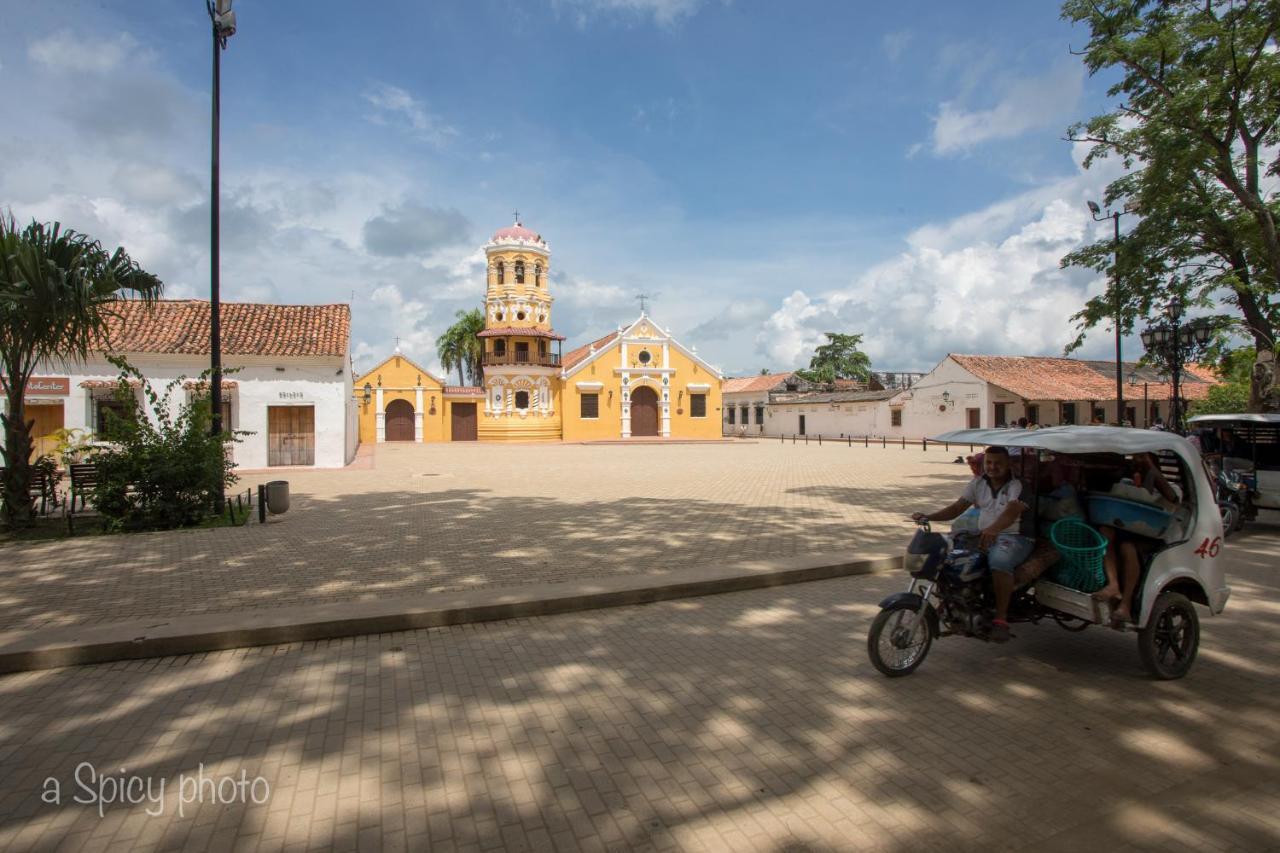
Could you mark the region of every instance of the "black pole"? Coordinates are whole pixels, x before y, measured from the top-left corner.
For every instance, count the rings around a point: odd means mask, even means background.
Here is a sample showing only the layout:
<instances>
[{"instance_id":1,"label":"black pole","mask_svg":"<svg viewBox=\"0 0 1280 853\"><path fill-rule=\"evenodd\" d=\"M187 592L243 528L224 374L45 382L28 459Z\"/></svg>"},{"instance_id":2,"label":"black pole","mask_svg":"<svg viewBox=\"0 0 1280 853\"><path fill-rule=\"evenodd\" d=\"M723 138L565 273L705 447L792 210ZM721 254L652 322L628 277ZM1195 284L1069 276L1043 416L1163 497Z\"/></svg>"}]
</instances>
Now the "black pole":
<instances>
[{"instance_id":1,"label":"black pole","mask_svg":"<svg viewBox=\"0 0 1280 853\"><path fill-rule=\"evenodd\" d=\"M1143 418L1144 426L1148 428L1151 426L1151 420L1149 400L1149 383L1144 382L1144 414Z\"/></svg>"},{"instance_id":2,"label":"black pole","mask_svg":"<svg viewBox=\"0 0 1280 853\"><path fill-rule=\"evenodd\" d=\"M220 337L220 200L219 196L220 160L220 55L222 43L212 4L209 8L212 21L213 77L211 129L211 231L210 332L211 380L210 384L211 420L211 434L218 437L222 432L221 382L222 372ZM225 498L224 481L220 470L215 489L216 506L220 510Z\"/></svg>"},{"instance_id":3,"label":"black pole","mask_svg":"<svg viewBox=\"0 0 1280 853\"><path fill-rule=\"evenodd\" d=\"M1114 240L1113 244L1114 256L1114 287L1116 368L1115 372L1117 395L1117 403L1116 424L1122 424L1124 420L1124 397L1122 375L1122 337L1121 326L1122 302L1120 290L1120 245L1119 222L1121 212L1117 211L1112 214L1114 229Z\"/></svg>"},{"instance_id":4,"label":"black pole","mask_svg":"<svg viewBox=\"0 0 1280 853\"><path fill-rule=\"evenodd\" d=\"M1171 427L1177 434L1182 434L1180 387L1181 362L1182 356L1181 351L1182 347L1181 338L1180 312L1173 314L1172 323L1173 323L1171 344L1172 348L1172 398Z\"/></svg>"}]
</instances>

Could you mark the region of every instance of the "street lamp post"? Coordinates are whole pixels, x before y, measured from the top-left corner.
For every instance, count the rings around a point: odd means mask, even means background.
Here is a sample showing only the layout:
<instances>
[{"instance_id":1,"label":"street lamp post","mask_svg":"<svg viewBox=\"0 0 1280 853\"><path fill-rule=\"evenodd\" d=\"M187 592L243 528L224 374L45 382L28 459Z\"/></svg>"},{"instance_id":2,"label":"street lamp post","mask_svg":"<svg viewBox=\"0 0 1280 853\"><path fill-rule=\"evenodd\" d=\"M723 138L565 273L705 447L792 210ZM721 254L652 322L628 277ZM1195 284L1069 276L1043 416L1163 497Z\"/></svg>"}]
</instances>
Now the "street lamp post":
<instances>
[{"instance_id":1,"label":"street lamp post","mask_svg":"<svg viewBox=\"0 0 1280 853\"><path fill-rule=\"evenodd\" d=\"M1110 218L1113 222L1113 306L1114 312L1116 363L1115 373L1117 404L1116 422L1122 424L1124 420L1124 398L1122 354L1122 299L1120 289L1120 242L1119 217L1130 211L1118 210L1105 215L1095 201L1087 201L1088 207L1095 222Z\"/></svg>"},{"instance_id":2,"label":"street lamp post","mask_svg":"<svg viewBox=\"0 0 1280 853\"><path fill-rule=\"evenodd\" d=\"M1212 322L1204 318L1194 319L1186 323L1182 322L1184 306L1180 298L1174 296L1166 309L1167 321L1149 327L1141 333L1143 344L1149 350L1156 350L1170 368L1172 390L1168 429L1180 434L1183 432L1182 421L1181 377L1184 350L1203 346L1213 334L1214 328Z\"/></svg>"},{"instance_id":3,"label":"street lamp post","mask_svg":"<svg viewBox=\"0 0 1280 853\"><path fill-rule=\"evenodd\" d=\"M223 432L221 397L222 375L220 329L220 53L226 48L227 39L236 32L235 15L231 8L234 0L206 0L207 10L211 20L213 41L211 141L211 248L210 313L210 350L212 375L210 385L211 417L211 433L216 436ZM219 471L216 488L216 504L220 513L225 497L223 479Z\"/></svg>"}]
</instances>

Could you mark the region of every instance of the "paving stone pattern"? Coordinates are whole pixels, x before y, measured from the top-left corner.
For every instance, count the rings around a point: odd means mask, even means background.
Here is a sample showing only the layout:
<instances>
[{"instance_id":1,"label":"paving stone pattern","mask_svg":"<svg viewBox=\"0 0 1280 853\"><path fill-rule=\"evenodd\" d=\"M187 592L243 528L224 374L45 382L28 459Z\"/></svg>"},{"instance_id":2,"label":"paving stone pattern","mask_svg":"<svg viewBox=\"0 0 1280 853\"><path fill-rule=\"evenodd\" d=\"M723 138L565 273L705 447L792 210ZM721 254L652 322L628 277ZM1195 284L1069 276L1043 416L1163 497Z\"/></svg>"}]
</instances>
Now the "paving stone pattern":
<instances>
[{"instance_id":1,"label":"paving stone pattern","mask_svg":"<svg viewBox=\"0 0 1280 853\"><path fill-rule=\"evenodd\" d=\"M903 585L903 577L876 575L589 613L0 676L0 849L28 851L175 850L508 850L869 851L1062 850L1260 851L1280 849L1280 527L1233 538L1226 552L1235 593L1225 616L1205 619L1202 652L1191 677L1175 682L1152 682L1140 672L1134 637L1096 628L1074 635L1051 625L1021 627L1008 647L944 638L914 676L890 681L878 675L866 660L864 634L880 597ZM143 807L76 805L75 767L83 761L109 773L168 780L167 795L148 817ZM272 790L264 804L188 804L178 816L177 780L203 763L206 776L262 775ZM41 803L41 785L50 776L62 782L63 806Z\"/></svg>"},{"instance_id":2,"label":"paving stone pattern","mask_svg":"<svg viewBox=\"0 0 1280 853\"><path fill-rule=\"evenodd\" d=\"M338 470L246 475L241 488L283 476L291 482L293 509L268 525L0 545L0 630L418 595L476 588L573 581L624 573L650 573L737 560L798 556L864 546L871 550L897 545L904 533L904 514L922 506L941 505L958 494L969 470L944 450L745 443L620 446L451 444L378 446L370 465Z\"/></svg>"}]
</instances>

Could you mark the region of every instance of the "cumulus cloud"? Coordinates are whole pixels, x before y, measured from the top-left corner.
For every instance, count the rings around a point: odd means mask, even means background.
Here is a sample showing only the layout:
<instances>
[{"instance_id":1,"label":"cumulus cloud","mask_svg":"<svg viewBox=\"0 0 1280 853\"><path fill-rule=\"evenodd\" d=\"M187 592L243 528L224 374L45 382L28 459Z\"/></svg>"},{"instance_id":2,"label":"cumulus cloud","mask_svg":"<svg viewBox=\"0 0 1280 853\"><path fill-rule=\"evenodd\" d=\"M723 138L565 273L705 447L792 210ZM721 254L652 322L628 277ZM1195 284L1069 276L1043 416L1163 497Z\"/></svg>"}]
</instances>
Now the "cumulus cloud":
<instances>
[{"instance_id":1,"label":"cumulus cloud","mask_svg":"<svg viewBox=\"0 0 1280 853\"><path fill-rule=\"evenodd\" d=\"M865 351L880 370L928 370L949 352L1058 355L1074 335L1068 319L1103 284L1092 272L1059 269L1060 257L1097 235L1083 201L1107 177L1085 174L1001 202L949 222L921 227L907 237L907 250L864 271L842 288L817 294L794 290L758 328L757 349L777 367L803 366L826 331L863 333ZM1106 357L1101 340L1095 355Z\"/></svg>"},{"instance_id":2,"label":"cumulus cloud","mask_svg":"<svg viewBox=\"0 0 1280 853\"><path fill-rule=\"evenodd\" d=\"M992 140L1014 138L1030 130L1052 125L1073 112L1082 92L1085 72L1080 63L1062 63L1043 76L1024 79L1013 83L994 106L986 109L969 109L956 102L943 102L935 119L932 137L933 153L940 155L963 153L980 144Z\"/></svg>"},{"instance_id":3,"label":"cumulus cloud","mask_svg":"<svg viewBox=\"0 0 1280 853\"><path fill-rule=\"evenodd\" d=\"M111 37L97 35L82 38L66 29L31 42L28 48L28 56L34 61L53 71L80 72L101 74L115 69L127 59L144 55L134 37L126 32Z\"/></svg>"},{"instance_id":4,"label":"cumulus cloud","mask_svg":"<svg viewBox=\"0 0 1280 853\"><path fill-rule=\"evenodd\" d=\"M771 310L769 304L762 299L735 299L700 324L690 330L687 335L692 342L727 340L745 328L752 328L770 316Z\"/></svg>"},{"instance_id":5,"label":"cumulus cloud","mask_svg":"<svg viewBox=\"0 0 1280 853\"><path fill-rule=\"evenodd\" d=\"M416 138L441 148L452 138L458 136L458 131L439 117L429 112L423 102L404 89L384 82L377 82L364 93L364 99L376 109L369 117L370 121L382 125L397 125L406 129Z\"/></svg>"},{"instance_id":6,"label":"cumulus cloud","mask_svg":"<svg viewBox=\"0 0 1280 853\"><path fill-rule=\"evenodd\" d=\"M362 341L358 349L361 354L371 354L374 360L385 357L390 353L386 343L394 343L391 339L398 338L401 351L412 357L437 376L444 376L435 351L435 340L453 318L447 314L438 325L433 322L433 312L425 301L405 294L397 284L387 284L375 289L370 296L370 301L384 321L382 328L386 337L371 345Z\"/></svg>"},{"instance_id":7,"label":"cumulus cloud","mask_svg":"<svg viewBox=\"0 0 1280 853\"><path fill-rule=\"evenodd\" d=\"M463 214L455 209L437 208L405 202L395 206L383 208L382 212L365 223L362 230L364 246L372 254L391 257L428 254L439 248L465 243L469 240L471 228L469 222Z\"/></svg>"}]
</instances>

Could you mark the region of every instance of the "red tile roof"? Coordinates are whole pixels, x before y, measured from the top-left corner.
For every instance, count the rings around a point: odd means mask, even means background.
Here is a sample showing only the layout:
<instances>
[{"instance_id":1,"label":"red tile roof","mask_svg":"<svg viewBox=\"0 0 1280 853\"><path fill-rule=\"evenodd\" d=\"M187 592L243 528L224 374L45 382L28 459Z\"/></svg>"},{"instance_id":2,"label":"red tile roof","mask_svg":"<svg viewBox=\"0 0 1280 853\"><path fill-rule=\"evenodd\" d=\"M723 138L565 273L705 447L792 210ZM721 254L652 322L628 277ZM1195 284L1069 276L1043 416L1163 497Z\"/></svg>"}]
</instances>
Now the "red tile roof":
<instances>
[{"instance_id":1,"label":"red tile roof","mask_svg":"<svg viewBox=\"0 0 1280 853\"><path fill-rule=\"evenodd\" d=\"M593 350L600 350L618 337L619 332L615 331L591 343L577 348L565 354L562 359L562 369L568 370L589 356Z\"/></svg>"},{"instance_id":2,"label":"red tile roof","mask_svg":"<svg viewBox=\"0 0 1280 853\"><path fill-rule=\"evenodd\" d=\"M793 376L792 372L777 374L765 374L748 377L726 379L722 386L722 393L747 392L767 391L785 382Z\"/></svg>"},{"instance_id":3,"label":"red tile roof","mask_svg":"<svg viewBox=\"0 0 1280 853\"><path fill-rule=\"evenodd\" d=\"M223 355L306 356L345 356L348 351L350 328L350 307L345 304L309 305L288 305L224 302L221 306L221 339ZM203 355L209 353L210 307L206 300L160 300L152 305L124 299L112 308L105 349L111 352Z\"/></svg>"},{"instance_id":4,"label":"red tile roof","mask_svg":"<svg viewBox=\"0 0 1280 853\"><path fill-rule=\"evenodd\" d=\"M540 337L563 341L564 337L559 335L552 330L542 330L530 327L499 327L481 331L477 336L482 338L504 336L515 336Z\"/></svg>"},{"instance_id":5,"label":"red tile roof","mask_svg":"<svg viewBox=\"0 0 1280 853\"><path fill-rule=\"evenodd\" d=\"M1027 356L987 356L950 354L950 358L973 375L1027 400L1064 401L1110 400L1115 398L1114 362L1093 362L1064 358ZM1126 401L1142 397L1144 384L1147 399L1166 400L1172 398L1172 385L1166 381L1148 381L1135 386L1126 385ZM1182 397L1189 400L1202 399L1214 383L1193 372L1181 384ZM1123 374L1149 372L1151 368L1142 368L1135 363L1124 363Z\"/></svg>"},{"instance_id":6,"label":"red tile roof","mask_svg":"<svg viewBox=\"0 0 1280 853\"><path fill-rule=\"evenodd\" d=\"M183 389L189 391L198 390L202 390L206 388L206 382L197 380L186 380L183 384ZM236 380L223 378L221 381L221 386L224 390L230 388L236 388L238 384Z\"/></svg>"},{"instance_id":7,"label":"red tile roof","mask_svg":"<svg viewBox=\"0 0 1280 853\"><path fill-rule=\"evenodd\" d=\"M473 386L444 386L443 393L447 396L484 396L484 388Z\"/></svg>"}]
</instances>

